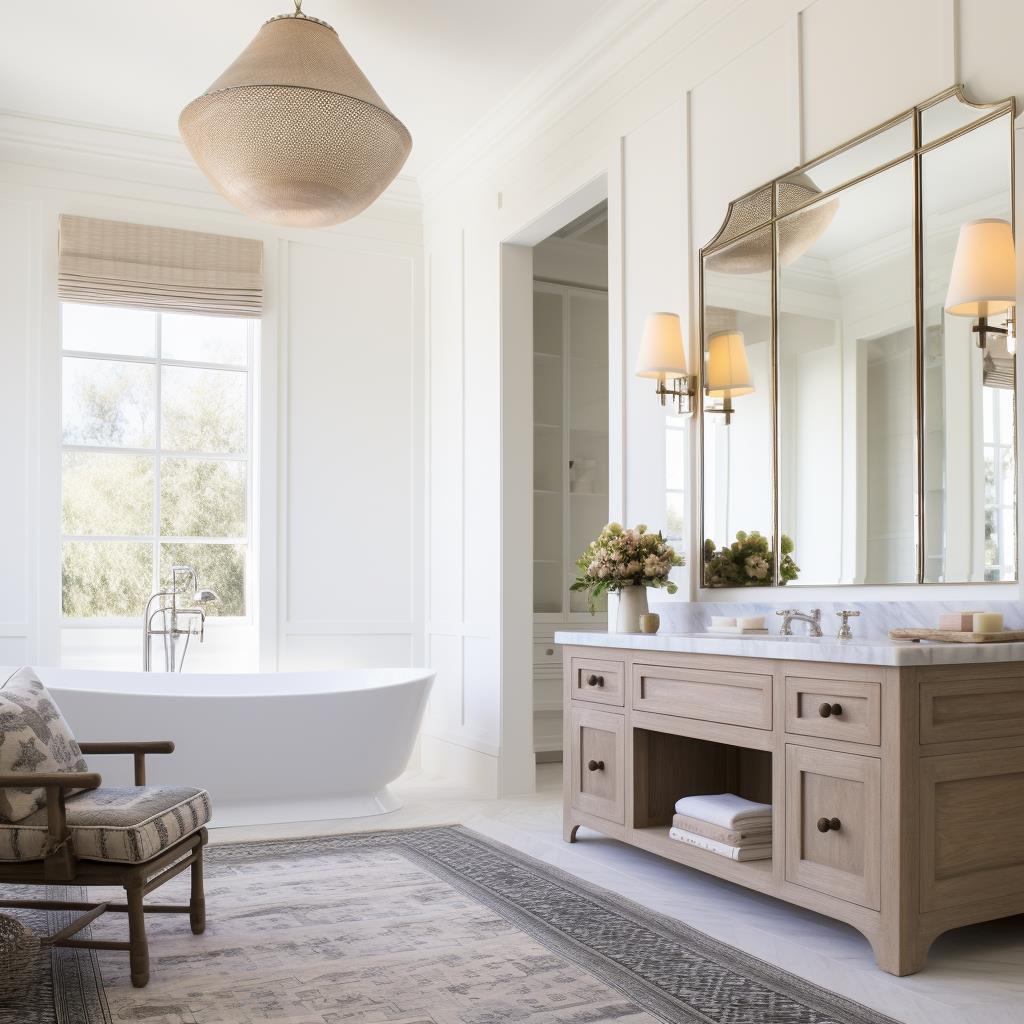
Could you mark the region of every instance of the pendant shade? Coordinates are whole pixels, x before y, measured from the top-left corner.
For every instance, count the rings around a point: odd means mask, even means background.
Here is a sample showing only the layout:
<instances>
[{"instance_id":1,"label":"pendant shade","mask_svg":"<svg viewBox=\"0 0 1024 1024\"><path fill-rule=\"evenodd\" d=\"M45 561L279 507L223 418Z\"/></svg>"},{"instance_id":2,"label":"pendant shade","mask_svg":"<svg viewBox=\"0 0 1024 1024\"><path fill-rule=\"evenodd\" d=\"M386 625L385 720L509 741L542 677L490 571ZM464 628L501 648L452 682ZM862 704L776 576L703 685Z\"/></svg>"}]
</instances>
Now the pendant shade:
<instances>
[{"instance_id":1,"label":"pendant shade","mask_svg":"<svg viewBox=\"0 0 1024 1024\"><path fill-rule=\"evenodd\" d=\"M227 200L251 217L274 224L303 227L321 227L345 221L367 208L395 178L411 152L411 136L403 124L391 113L342 44L333 27L299 12L268 20L246 48L205 93L186 106L179 118L179 131L198 166Z\"/></svg>"},{"instance_id":2,"label":"pendant shade","mask_svg":"<svg viewBox=\"0 0 1024 1024\"><path fill-rule=\"evenodd\" d=\"M948 314L975 317L989 317L1007 310L1016 303L1016 267L1014 241L1011 226L1007 221L998 219L980 219L963 224L960 229L945 305Z\"/></svg>"},{"instance_id":3,"label":"pendant shade","mask_svg":"<svg viewBox=\"0 0 1024 1024\"><path fill-rule=\"evenodd\" d=\"M740 331L719 331L709 337L705 386L707 395L712 398L728 399L753 393L754 388L745 347L744 336Z\"/></svg>"}]
</instances>

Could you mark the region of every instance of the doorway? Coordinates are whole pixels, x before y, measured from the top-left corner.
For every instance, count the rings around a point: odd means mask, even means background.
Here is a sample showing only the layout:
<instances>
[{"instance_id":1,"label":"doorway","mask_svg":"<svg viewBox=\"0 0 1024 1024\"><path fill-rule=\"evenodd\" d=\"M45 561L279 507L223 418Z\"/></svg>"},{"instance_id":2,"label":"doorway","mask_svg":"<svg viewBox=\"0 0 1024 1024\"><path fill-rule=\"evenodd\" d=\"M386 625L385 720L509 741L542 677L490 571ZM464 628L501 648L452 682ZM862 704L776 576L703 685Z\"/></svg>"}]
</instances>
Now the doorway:
<instances>
[{"instance_id":1,"label":"doorway","mask_svg":"<svg viewBox=\"0 0 1024 1024\"><path fill-rule=\"evenodd\" d=\"M505 238L501 248L501 737L499 789L504 796L557 786L563 739L561 652L553 643L554 632L561 629L605 629L604 617L590 617L584 601L569 601L575 560L592 536L584 536L593 525L602 526L621 496L622 403L608 400L621 391L621 287L608 262L620 258L614 241L621 222L621 205L603 172ZM589 448L579 447L585 428L593 431ZM590 513L577 512L575 529L570 517L586 504Z\"/></svg>"}]
</instances>

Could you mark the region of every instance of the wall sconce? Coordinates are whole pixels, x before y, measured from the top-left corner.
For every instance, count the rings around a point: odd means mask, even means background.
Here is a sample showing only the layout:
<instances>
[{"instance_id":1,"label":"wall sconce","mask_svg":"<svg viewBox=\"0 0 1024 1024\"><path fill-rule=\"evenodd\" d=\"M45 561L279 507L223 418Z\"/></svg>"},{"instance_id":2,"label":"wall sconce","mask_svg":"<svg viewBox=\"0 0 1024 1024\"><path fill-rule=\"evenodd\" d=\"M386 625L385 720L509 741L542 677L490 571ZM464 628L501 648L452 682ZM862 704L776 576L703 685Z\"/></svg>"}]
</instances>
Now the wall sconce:
<instances>
[{"instance_id":1,"label":"wall sconce","mask_svg":"<svg viewBox=\"0 0 1024 1024\"><path fill-rule=\"evenodd\" d=\"M714 333L709 337L704 390L708 398L723 399L721 408L705 408L706 413L723 414L725 426L730 424L733 412L732 398L753 393L754 389L742 331L726 330Z\"/></svg>"},{"instance_id":2,"label":"wall sconce","mask_svg":"<svg viewBox=\"0 0 1024 1024\"><path fill-rule=\"evenodd\" d=\"M998 219L981 219L964 223L960 229L945 306L946 312L952 315L974 317L979 321L972 329L978 336L978 346L985 350L987 334L1006 335L1008 353L1013 355L1016 350L1014 311L1016 300L1016 265L1013 233L1009 222ZM1005 329L988 325L988 317L1010 310Z\"/></svg>"},{"instance_id":3,"label":"wall sconce","mask_svg":"<svg viewBox=\"0 0 1024 1024\"><path fill-rule=\"evenodd\" d=\"M688 375L680 317L674 313L658 312L649 314L646 318L635 370L636 377L658 380L656 392L664 406L668 397L675 398L679 415L692 415L695 391L693 378Z\"/></svg>"}]
</instances>

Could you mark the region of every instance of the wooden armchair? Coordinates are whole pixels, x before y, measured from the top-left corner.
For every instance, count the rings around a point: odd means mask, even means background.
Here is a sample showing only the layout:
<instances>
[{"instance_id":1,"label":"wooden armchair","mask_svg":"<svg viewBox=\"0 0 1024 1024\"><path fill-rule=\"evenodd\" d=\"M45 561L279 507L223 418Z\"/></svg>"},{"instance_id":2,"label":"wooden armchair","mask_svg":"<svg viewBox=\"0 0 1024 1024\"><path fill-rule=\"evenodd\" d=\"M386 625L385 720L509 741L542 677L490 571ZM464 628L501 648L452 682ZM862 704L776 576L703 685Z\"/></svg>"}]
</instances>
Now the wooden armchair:
<instances>
[{"instance_id":1,"label":"wooden armchair","mask_svg":"<svg viewBox=\"0 0 1024 1024\"><path fill-rule=\"evenodd\" d=\"M45 788L46 808L15 824L0 823L0 884L29 885L122 886L126 893L126 902L77 902L0 899L0 908L81 911L82 916L42 942L50 946L129 951L132 985L143 988L150 978L145 913L188 913L193 934L201 934L205 928L205 904L203 886L203 847L207 844L210 801L204 790L146 786L145 755L173 753L174 744L168 741L132 743L81 743L82 754L130 754L134 757L135 789L101 789L101 776L95 772L13 773L0 774L0 787ZM129 938L127 942L76 938L77 933L106 912L128 914ZM188 905L146 905L143 898L186 869L191 868L191 895Z\"/></svg>"}]
</instances>

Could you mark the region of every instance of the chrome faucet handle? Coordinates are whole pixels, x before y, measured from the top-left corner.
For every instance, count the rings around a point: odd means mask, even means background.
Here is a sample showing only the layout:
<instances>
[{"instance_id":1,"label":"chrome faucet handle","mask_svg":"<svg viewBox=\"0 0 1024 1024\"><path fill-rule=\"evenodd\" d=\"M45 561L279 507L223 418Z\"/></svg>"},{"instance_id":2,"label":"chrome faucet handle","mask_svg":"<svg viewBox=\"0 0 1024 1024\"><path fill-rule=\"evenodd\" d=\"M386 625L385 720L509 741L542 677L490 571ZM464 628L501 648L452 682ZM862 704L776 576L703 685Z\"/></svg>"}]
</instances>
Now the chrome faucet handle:
<instances>
[{"instance_id":1,"label":"chrome faucet handle","mask_svg":"<svg viewBox=\"0 0 1024 1024\"><path fill-rule=\"evenodd\" d=\"M791 617L794 613L792 609L777 609L775 615L782 617L783 621L780 630L780 635L785 636L792 636Z\"/></svg>"},{"instance_id":2,"label":"chrome faucet handle","mask_svg":"<svg viewBox=\"0 0 1024 1024\"><path fill-rule=\"evenodd\" d=\"M841 640L848 640L853 639L853 634L849 623L849 619L855 617L859 617L861 612L853 610L842 610L835 613L842 619L837 638Z\"/></svg>"}]
</instances>

